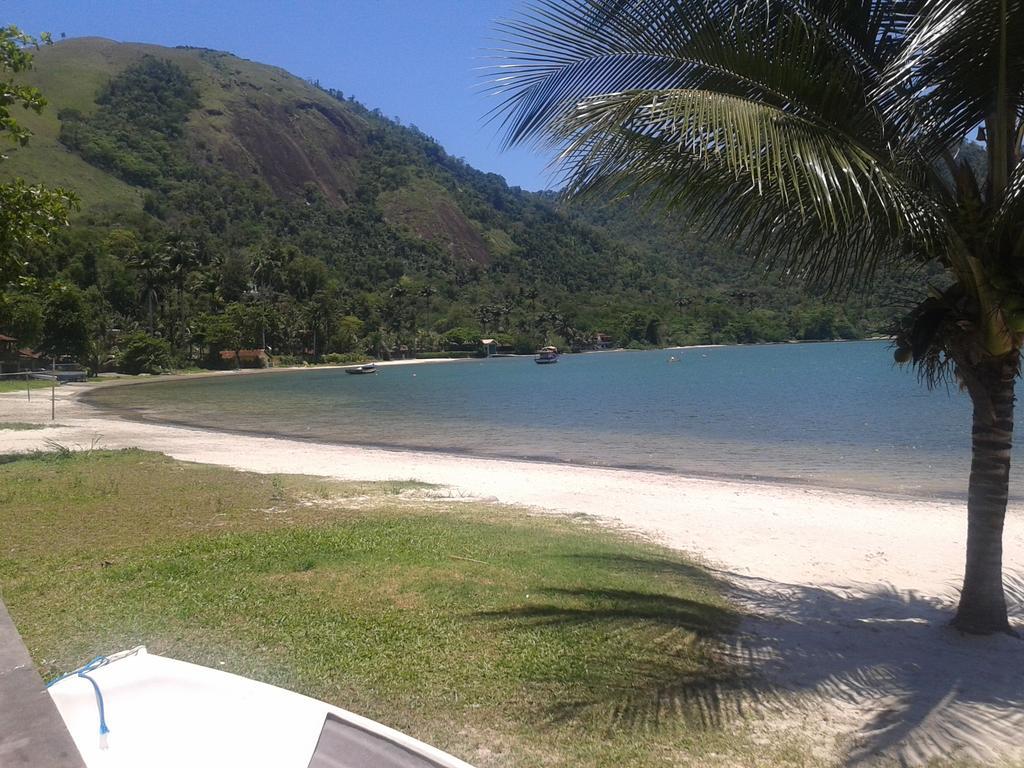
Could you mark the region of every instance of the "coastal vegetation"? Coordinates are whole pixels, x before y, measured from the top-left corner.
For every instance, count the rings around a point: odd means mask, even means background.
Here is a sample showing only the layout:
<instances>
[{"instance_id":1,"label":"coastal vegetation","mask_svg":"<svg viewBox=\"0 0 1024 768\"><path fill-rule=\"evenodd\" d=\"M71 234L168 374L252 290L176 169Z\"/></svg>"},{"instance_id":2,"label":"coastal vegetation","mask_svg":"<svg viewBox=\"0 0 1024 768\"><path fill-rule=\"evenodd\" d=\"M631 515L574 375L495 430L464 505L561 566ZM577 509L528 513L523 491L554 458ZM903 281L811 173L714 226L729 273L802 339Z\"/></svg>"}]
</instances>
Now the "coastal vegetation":
<instances>
[{"instance_id":1,"label":"coastal vegetation","mask_svg":"<svg viewBox=\"0 0 1024 768\"><path fill-rule=\"evenodd\" d=\"M578 520L532 516L513 509L446 497L442 490L411 482L345 483L299 476L261 475L175 461L158 454L130 450L43 453L3 457L0 467L0 535L5 543L0 565L5 602L44 677L66 672L97 652L146 644L150 650L278 684L381 720L482 766L644 766L658 762L714 764L811 765L798 734L758 744L729 702L728 691L741 688L746 674L721 652L738 619L715 578L682 555Z\"/></svg>"},{"instance_id":2,"label":"coastal vegetation","mask_svg":"<svg viewBox=\"0 0 1024 768\"><path fill-rule=\"evenodd\" d=\"M907 294L909 312L898 322L896 361L914 364L927 384L954 382L967 391L974 406L966 569L954 625L967 632L990 633L1010 630L1002 579L1002 533L1007 501L1014 397L1024 325L1024 7L1008 0L822 3L708 3L701 0L575 0L557 5L538 5L504 28L510 41L496 85L509 143L540 139L559 146L571 195L643 195L653 204L742 244L763 263L835 288L861 287L889 263L918 269L917 295ZM983 164L961 149L974 139L984 152Z\"/></svg>"},{"instance_id":3,"label":"coastal vegetation","mask_svg":"<svg viewBox=\"0 0 1024 768\"><path fill-rule=\"evenodd\" d=\"M765 279L740 250L695 233L685 221L663 224L636 205L624 209L608 200L567 208L552 194L528 193L469 166L412 125L404 125L336 90L324 89L272 68L206 49L174 49L80 39L44 47L25 78L47 93L51 106L30 120L34 141L11 155L0 174L62 183L80 192L82 210L66 229L22 250L27 280L9 283L0 294L0 330L41 352L71 355L91 368L151 372L189 365L233 365L233 350L265 347L288 362L321 360L326 355L385 357L474 351L483 337L495 338L507 351L531 352L546 342L567 349L589 349L601 333L617 346L855 338L886 332L893 315L886 290L903 279L894 274L870 297L824 298L791 276Z\"/></svg>"}]
</instances>

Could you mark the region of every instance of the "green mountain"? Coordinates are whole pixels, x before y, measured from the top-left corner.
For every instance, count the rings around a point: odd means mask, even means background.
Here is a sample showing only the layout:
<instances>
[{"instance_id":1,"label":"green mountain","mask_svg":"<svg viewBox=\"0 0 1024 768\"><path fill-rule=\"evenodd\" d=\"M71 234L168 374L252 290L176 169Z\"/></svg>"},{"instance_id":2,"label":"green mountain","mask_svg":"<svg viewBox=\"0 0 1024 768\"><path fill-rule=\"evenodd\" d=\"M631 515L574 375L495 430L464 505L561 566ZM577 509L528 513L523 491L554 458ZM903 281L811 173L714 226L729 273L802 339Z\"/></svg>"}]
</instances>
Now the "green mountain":
<instances>
[{"instance_id":1,"label":"green mountain","mask_svg":"<svg viewBox=\"0 0 1024 768\"><path fill-rule=\"evenodd\" d=\"M599 332L622 344L777 341L792 338L856 337L884 329L889 313L875 302L828 302L808 296L793 279L766 278L751 269L749 256L695 237L682 222L653 220L630 202L566 208L552 195L525 192L468 166L413 126L404 126L356 102L275 68L206 49L160 47L83 38L42 48L28 79L50 100L44 114L23 117L34 136L29 146L10 151L0 175L73 188L81 198L81 210L49 246L32 255L35 287L8 288L0 307L0 330L51 349L85 355L97 366L113 356L202 359L222 349L268 345L278 353L309 356L469 349L484 334L525 352L545 342L585 349ZM66 330L68 313L80 318L77 334Z\"/></svg>"}]
</instances>

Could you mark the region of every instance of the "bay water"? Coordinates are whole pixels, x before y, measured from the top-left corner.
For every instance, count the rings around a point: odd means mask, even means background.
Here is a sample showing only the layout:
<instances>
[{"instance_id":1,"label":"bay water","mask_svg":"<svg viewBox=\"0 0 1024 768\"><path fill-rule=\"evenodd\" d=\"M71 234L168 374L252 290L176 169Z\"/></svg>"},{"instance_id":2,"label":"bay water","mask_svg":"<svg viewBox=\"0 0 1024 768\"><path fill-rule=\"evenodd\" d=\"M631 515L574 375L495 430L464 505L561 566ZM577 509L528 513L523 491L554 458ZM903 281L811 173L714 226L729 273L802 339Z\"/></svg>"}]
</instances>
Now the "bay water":
<instances>
[{"instance_id":1,"label":"bay water","mask_svg":"<svg viewBox=\"0 0 1024 768\"><path fill-rule=\"evenodd\" d=\"M536 366L531 358L520 357L383 367L375 375L353 376L332 368L153 382L99 389L88 397L95 404L141 418L226 430L335 442L608 467L636 468L708 477L725 477L933 497L965 497L970 459L970 404L955 387L928 391L910 370L894 367L889 343L876 341L607 352L563 356L557 365Z\"/></svg>"}]
</instances>

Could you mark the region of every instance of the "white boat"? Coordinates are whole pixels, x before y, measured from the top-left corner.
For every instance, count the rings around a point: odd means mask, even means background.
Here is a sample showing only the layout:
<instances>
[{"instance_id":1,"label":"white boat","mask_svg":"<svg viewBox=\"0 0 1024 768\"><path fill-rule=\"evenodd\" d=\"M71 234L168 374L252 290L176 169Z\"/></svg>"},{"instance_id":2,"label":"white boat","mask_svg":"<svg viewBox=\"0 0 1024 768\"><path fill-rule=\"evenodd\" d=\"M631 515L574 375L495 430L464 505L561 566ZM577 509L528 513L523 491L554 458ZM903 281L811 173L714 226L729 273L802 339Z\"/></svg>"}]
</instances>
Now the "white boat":
<instances>
[{"instance_id":1,"label":"white boat","mask_svg":"<svg viewBox=\"0 0 1024 768\"><path fill-rule=\"evenodd\" d=\"M558 362L558 357L559 357L557 348L553 346L545 346L539 350L534 360L536 364L553 364Z\"/></svg>"},{"instance_id":2,"label":"white boat","mask_svg":"<svg viewBox=\"0 0 1024 768\"><path fill-rule=\"evenodd\" d=\"M377 367L375 363L370 363L349 367L343 368L347 374L369 374L376 373Z\"/></svg>"},{"instance_id":3,"label":"white boat","mask_svg":"<svg viewBox=\"0 0 1024 768\"><path fill-rule=\"evenodd\" d=\"M48 689L88 768L325 768L473 768L469 764L398 731L345 710L299 694L233 674L148 653L143 646L108 657L101 657L50 684Z\"/></svg>"}]
</instances>

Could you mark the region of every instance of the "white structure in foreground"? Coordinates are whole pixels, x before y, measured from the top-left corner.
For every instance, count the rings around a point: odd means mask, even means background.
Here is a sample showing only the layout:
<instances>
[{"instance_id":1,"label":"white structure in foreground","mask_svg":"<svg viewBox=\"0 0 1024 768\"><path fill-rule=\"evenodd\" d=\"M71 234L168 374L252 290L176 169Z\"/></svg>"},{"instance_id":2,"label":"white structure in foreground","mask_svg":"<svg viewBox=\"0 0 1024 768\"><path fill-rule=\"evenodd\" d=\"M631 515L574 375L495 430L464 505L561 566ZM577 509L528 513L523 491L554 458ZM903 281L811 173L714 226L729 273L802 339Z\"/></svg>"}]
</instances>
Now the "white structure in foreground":
<instances>
[{"instance_id":1,"label":"white structure in foreground","mask_svg":"<svg viewBox=\"0 0 1024 768\"><path fill-rule=\"evenodd\" d=\"M51 684L49 690L88 768L226 768L232 766L257 768L473 768L467 763L384 725L302 695L235 675L148 653L144 646L109 657L102 657Z\"/></svg>"}]
</instances>

